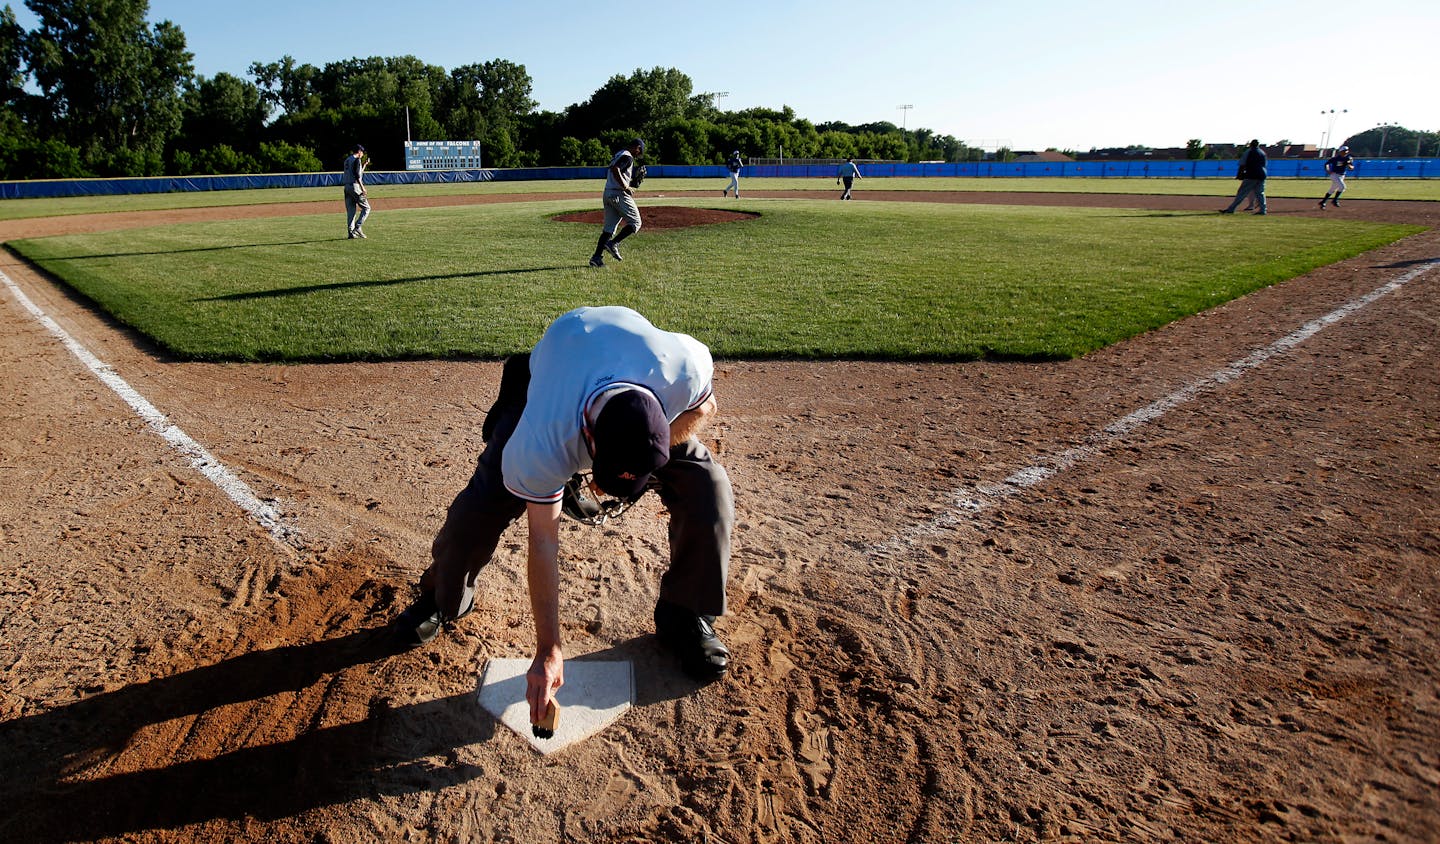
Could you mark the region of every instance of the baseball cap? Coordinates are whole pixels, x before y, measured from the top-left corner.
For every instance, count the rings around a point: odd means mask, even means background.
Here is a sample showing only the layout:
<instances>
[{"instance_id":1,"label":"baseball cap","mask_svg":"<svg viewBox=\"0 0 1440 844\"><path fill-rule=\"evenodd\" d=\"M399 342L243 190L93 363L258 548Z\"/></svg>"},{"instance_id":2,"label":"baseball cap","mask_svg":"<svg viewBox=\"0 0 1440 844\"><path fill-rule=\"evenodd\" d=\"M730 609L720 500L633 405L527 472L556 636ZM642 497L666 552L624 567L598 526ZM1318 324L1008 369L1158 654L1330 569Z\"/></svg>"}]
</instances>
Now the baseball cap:
<instances>
[{"instance_id":1,"label":"baseball cap","mask_svg":"<svg viewBox=\"0 0 1440 844\"><path fill-rule=\"evenodd\" d=\"M645 151L646 145L643 139L637 137L632 140L630 147L638 147L642 153Z\"/></svg>"},{"instance_id":2,"label":"baseball cap","mask_svg":"<svg viewBox=\"0 0 1440 844\"><path fill-rule=\"evenodd\" d=\"M359 144L355 144L351 151L358 152L365 152L365 148Z\"/></svg>"},{"instance_id":3,"label":"baseball cap","mask_svg":"<svg viewBox=\"0 0 1440 844\"><path fill-rule=\"evenodd\" d=\"M634 498L644 491L652 473L668 462L670 445L669 424L657 399L645 390L633 389L615 394L605 403L592 429L595 445L593 465L595 483L605 494L620 498Z\"/></svg>"},{"instance_id":4,"label":"baseball cap","mask_svg":"<svg viewBox=\"0 0 1440 844\"><path fill-rule=\"evenodd\" d=\"M1349 148L1348 146L1344 145L1343 145L1338 148L1337 152L1348 152Z\"/></svg>"}]
</instances>

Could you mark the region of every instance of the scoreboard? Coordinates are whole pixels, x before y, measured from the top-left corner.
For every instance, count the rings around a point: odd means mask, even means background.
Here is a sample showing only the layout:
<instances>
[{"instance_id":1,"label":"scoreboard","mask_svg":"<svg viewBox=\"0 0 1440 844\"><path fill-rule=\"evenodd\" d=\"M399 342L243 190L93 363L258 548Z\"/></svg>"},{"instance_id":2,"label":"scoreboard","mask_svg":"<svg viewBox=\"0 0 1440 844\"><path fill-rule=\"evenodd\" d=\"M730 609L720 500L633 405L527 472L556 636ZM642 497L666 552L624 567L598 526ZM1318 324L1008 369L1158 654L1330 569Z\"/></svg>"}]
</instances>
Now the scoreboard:
<instances>
[{"instance_id":1,"label":"scoreboard","mask_svg":"<svg viewBox=\"0 0 1440 844\"><path fill-rule=\"evenodd\" d=\"M405 162L407 171L432 170L482 169L481 141L405 141Z\"/></svg>"}]
</instances>

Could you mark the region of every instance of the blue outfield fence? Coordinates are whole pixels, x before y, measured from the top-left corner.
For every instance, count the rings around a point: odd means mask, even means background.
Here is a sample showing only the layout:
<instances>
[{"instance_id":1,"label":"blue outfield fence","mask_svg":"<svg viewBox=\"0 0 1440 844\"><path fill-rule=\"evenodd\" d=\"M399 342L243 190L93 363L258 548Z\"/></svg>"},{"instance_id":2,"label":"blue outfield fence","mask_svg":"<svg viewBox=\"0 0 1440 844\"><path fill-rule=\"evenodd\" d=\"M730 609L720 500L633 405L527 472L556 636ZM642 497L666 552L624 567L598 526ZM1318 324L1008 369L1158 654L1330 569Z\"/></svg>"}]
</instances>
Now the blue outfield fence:
<instances>
[{"instance_id":1,"label":"blue outfield fence","mask_svg":"<svg viewBox=\"0 0 1440 844\"><path fill-rule=\"evenodd\" d=\"M862 175L867 178L910 177L1026 178L1032 177L1133 178L1233 178L1238 163L1234 160L1172 161L1127 160L1108 162L1001 162L861 164ZM342 173L323 173L16 181L0 182L0 199L44 198L283 188L341 188ZM537 168L366 172L366 183L372 185L557 180L599 180L605 177L605 167L551 167ZM1386 159L1358 159L1349 178L1440 178L1440 158L1390 158ZM835 178L836 165L759 165L745 167L745 178ZM650 178L728 178L728 172L723 165L655 165L646 167ZM1269 177L1323 177L1323 161L1311 159L1270 159Z\"/></svg>"},{"instance_id":2,"label":"blue outfield fence","mask_svg":"<svg viewBox=\"0 0 1440 844\"><path fill-rule=\"evenodd\" d=\"M1238 160L1159 161L1125 160L1119 161L1036 162L969 162L965 163L895 164L868 163L860 165L863 177L918 177L1019 178L1042 177L1126 178L1234 178ZM1352 178L1440 178L1440 158L1397 158L1393 159L1356 159L1356 169L1348 175ZM836 165L766 165L746 168L745 175L754 177L835 178ZM1268 176L1276 178L1311 177L1324 177L1324 161L1311 159L1272 159L1268 163ZM716 173L706 175L724 175L724 168L715 167ZM661 168L651 167L648 172L656 176Z\"/></svg>"}]
</instances>

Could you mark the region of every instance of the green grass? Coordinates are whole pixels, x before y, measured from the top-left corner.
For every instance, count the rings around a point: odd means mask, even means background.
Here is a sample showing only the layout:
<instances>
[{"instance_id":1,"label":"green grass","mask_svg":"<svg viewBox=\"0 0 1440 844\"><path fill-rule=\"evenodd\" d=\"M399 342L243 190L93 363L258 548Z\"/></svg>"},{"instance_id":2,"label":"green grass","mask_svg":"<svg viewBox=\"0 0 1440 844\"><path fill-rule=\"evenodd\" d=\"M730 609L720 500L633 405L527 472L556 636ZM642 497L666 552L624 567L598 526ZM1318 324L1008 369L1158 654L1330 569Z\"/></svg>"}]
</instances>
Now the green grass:
<instances>
[{"instance_id":1,"label":"green grass","mask_svg":"<svg viewBox=\"0 0 1440 844\"><path fill-rule=\"evenodd\" d=\"M341 204L339 188L288 188L8 200L0 201L0 220L83 214L298 202ZM856 191L875 190L1094 193L1124 194L1233 196L1237 183L1228 179L1010 178L901 178L865 178L856 183ZM497 182L374 186L369 190L377 203L393 198L600 192L601 183L596 180L549 180L521 182ZM1347 196L1352 199L1415 200L1440 201L1440 179L1416 180L1369 180L1352 176ZM743 189L835 192L833 178L742 178ZM645 194L719 191L729 179L719 177L712 179L650 179L642 186ZM1320 179L1269 179L1266 192L1272 197L1305 198L1322 196L1329 181Z\"/></svg>"},{"instance_id":2,"label":"green grass","mask_svg":"<svg viewBox=\"0 0 1440 844\"><path fill-rule=\"evenodd\" d=\"M83 214L162 210L300 202L330 203L339 206L342 202L339 187L320 188L283 188L210 191L23 199L0 200L0 220ZM526 182L491 182L371 186L370 191L373 199L484 194L506 195L579 192L598 193L604 182L593 180L554 180Z\"/></svg>"},{"instance_id":3,"label":"green grass","mask_svg":"<svg viewBox=\"0 0 1440 844\"><path fill-rule=\"evenodd\" d=\"M585 266L599 226L551 222L556 212L593 209L595 203L568 200L380 212L368 224L369 241L338 239L339 214L182 225L14 242L11 246L177 357L206 360L324 360L503 356L530 347L553 317L583 303L633 306L664 328L692 333L721 356L919 359L1053 359L1077 356L1263 287L1395 240L1419 228L1348 221L1104 209L747 199L722 206L762 212L754 221L667 231L644 231L624 244L627 261L596 271ZM718 198L657 202L718 206Z\"/></svg>"}]
</instances>

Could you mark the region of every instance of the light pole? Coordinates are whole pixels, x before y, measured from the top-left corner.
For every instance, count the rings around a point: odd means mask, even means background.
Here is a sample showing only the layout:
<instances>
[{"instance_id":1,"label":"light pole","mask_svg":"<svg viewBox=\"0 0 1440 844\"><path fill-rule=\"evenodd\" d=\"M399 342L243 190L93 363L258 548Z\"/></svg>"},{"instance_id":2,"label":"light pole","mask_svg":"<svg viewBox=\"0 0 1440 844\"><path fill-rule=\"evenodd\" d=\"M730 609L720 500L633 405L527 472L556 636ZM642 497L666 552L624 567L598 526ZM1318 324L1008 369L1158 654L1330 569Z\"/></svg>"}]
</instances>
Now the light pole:
<instances>
[{"instance_id":1,"label":"light pole","mask_svg":"<svg viewBox=\"0 0 1440 844\"><path fill-rule=\"evenodd\" d=\"M897 109L902 111L902 132L906 130L906 124L908 117L908 111L913 108L913 104L905 104L897 106Z\"/></svg>"},{"instance_id":2,"label":"light pole","mask_svg":"<svg viewBox=\"0 0 1440 844\"><path fill-rule=\"evenodd\" d=\"M1388 131L1391 124L1388 121L1381 124L1377 124L1377 128L1382 128L1382 134L1379 149L1377 153L1378 157L1384 157L1386 143L1388 136Z\"/></svg>"},{"instance_id":3,"label":"light pole","mask_svg":"<svg viewBox=\"0 0 1440 844\"><path fill-rule=\"evenodd\" d=\"M729 96L729 92L717 92L712 95L714 102L714 106L718 111L720 107L720 100Z\"/></svg>"},{"instance_id":4,"label":"light pole","mask_svg":"<svg viewBox=\"0 0 1440 844\"><path fill-rule=\"evenodd\" d=\"M1328 116L1327 130L1322 136L1320 151L1320 156L1323 157L1331 141L1333 141L1333 128L1339 114L1343 114L1348 113L1348 109L1339 109L1337 115L1337 109L1332 108L1330 109L1321 111L1322 116Z\"/></svg>"}]
</instances>

